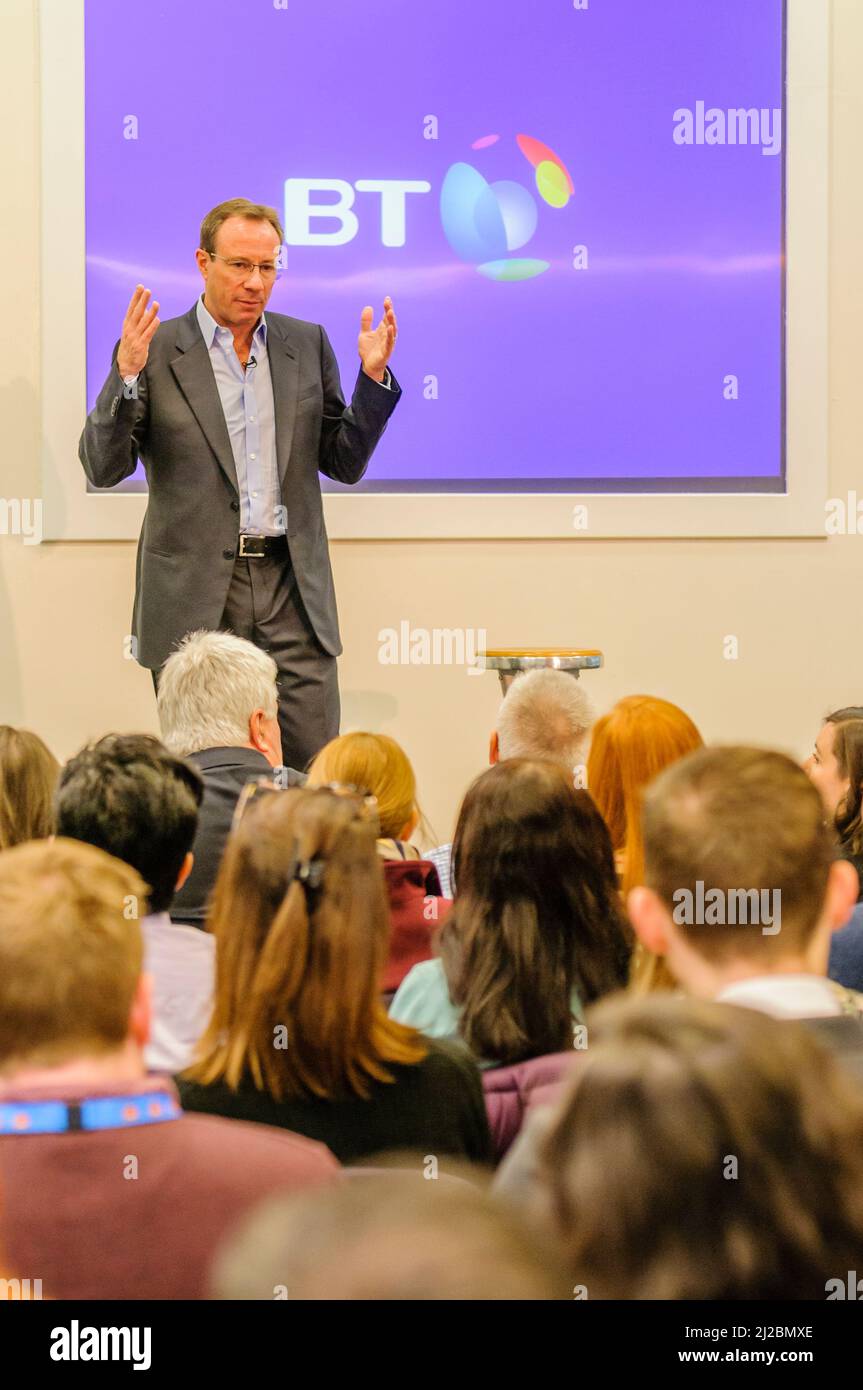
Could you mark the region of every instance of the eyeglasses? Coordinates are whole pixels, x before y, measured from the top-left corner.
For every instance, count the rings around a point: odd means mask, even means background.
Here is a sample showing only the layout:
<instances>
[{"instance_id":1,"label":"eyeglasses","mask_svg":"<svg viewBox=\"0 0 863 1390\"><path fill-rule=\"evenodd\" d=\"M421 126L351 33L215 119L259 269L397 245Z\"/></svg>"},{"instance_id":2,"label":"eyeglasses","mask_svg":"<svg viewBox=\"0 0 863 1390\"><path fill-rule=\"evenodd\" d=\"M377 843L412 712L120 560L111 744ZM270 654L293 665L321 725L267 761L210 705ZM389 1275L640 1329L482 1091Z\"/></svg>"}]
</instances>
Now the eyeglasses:
<instances>
[{"instance_id":1,"label":"eyeglasses","mask_svg":"<svg viewBox=\"0 0 863 1390\"><path fill-rule=\"evenodd\" d=\"M266 776L261 776L244 784L236 805L231 825L232 832L238 826L252 801L268 794L275 794L291 790L302 790L308 793L324 793L355 800L357 804L357 818L378 823L378 802L375 796L352 784L333 782L314 788L290 788L281 786Z\"/></svg>"},{"instance_id":2,"label":"eyeglasses","mask_svg":"<svg viewBox=\"0 0 863 1390\"><path fill-rule=\"evenodd\" d=\"M353 818L371 823L376 838L380 831L377 797L363 791L352 784L333 782L317 788L287 788L275 784L264 775L245 784L238 800L232 821L231 830L236 830L252 801L266 795L301 790L308 794L337 796L355 802L355 813ZM308 894L313 894L320 890L327 859L320 856L310 859L300 859L298 845L295 839L290 862L285 874L285 884L288 889L294 880L298 881Z\"/></svg>"},{"instance_id":3,"label":"eyeglasses","mask_svg":"<svg viewBox=\"0 0 863 1390\"><path fill-rule=\"evenodd\" d=\"M256 263L248 260L235 258L226 258L215 253L209 252L210 259L223 261L232 275L244 280L250 278L255 270L260 271L261 277L264 282L272 282L280 278L282 274L282 268L272 262Z\"/></svg>"}]
</instances>

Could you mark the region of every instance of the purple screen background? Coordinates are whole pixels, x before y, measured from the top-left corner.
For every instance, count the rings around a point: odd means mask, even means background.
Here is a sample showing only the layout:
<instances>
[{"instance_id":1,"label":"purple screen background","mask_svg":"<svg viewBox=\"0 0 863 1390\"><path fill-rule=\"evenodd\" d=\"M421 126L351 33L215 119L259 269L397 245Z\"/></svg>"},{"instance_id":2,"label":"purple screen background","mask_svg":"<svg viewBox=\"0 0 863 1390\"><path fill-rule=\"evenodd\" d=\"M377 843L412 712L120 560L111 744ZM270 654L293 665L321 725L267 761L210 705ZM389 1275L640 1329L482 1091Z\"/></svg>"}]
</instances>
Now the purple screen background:
<instances>
[{"instance_id":1,"label":"purple screen background","mask_svg":"<svg viewBox=\"0 0 863 1390\"><path fill-rule=\"evenodd\" d=\"M405 246L381 245L379 195L357 193L358 235L343 247L288 246L288 270L273 290L268 309L324 323L339 360L346 396L354 389L360 308L392 294L401 330L392 366L405 393L359 490L527 491L783 490L783 155L764 155L760 145L677 146L671 136L678 107L784 108L783 0L726 0L719 6L684 0L604 0L578 12L568 0L439 0L427 7L410 0L293 0L281 11L268 0L86 1L86 280L88 409L105 379L130 294L139 280L154 291L162 320L187 311L201 290L194 257L202 214L225 197L244 196L284 209L284 180L289 177L426 179L433 191L407 197ZM533 191L539 210L536 234L516 255L542 257L551 268L535 279L499 284L457 258L443 233L438 196L445 172L464 159L490 180L514 179ZM565 209L551 209L536 196L532 169L514 145L519 132L549 144L567 166L576 189ZM575 244L588 247L589 270L571 268ZM739 377L739 400L723 399L725 374ZM492 147L473 151L472 142L494 132L502 138ZM427 115L439 119L438 140L423 138ZM127 115L139 119L138 139L123 138ZM438 399L423 396L428 374L438 378ZM125 489L145 487L140 471Z\"/></svg>"}]
</instances>

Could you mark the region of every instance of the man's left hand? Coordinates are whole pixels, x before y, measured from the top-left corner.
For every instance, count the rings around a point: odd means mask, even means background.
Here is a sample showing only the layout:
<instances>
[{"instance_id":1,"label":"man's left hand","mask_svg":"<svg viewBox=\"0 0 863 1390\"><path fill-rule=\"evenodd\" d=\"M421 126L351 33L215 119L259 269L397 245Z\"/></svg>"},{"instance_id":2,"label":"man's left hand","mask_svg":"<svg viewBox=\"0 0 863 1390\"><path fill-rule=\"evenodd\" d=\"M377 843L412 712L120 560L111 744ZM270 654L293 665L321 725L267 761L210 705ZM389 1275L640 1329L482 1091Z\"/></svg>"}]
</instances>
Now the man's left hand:
<instances>
[{"instance_id":1,"label":"man's left hand","mask_svg":"<svg viewBox=\"0 0 863 1390\"><path fill-rule=\"evenodd\" d=\"M373 328L373 306L366 306L361 312L361 329L358 339L358 348L363 370L368 375L379 382L383 382L387 363L392 353L397 335L397 325L391 299L388 295L384 301L384 313L377 326Z\"/></svg>"}]
</instances>

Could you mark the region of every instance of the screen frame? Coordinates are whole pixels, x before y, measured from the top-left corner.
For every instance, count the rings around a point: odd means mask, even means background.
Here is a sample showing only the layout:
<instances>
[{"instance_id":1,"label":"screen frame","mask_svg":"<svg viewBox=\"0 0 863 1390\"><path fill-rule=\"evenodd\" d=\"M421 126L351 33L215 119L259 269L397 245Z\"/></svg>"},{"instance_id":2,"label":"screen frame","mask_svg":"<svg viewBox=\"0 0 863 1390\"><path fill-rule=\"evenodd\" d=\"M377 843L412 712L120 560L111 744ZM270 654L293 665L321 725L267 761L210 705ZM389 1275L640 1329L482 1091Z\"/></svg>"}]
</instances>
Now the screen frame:
<instances>
[{"instance_id":1,"label":"screen frame","mask_svg":"<svg viewBox=\"0 0 863 1390\"><path fill-rule=\"evenodd\" d=\"M324 492L324 507L329 539L412 539L565 538L577 539L706 537L824 537L828 482L828 339L830 8L799 0L786 0L785 189L785 492L582 491L578 492ZM84 0L40 0L41 130L41 399L44 537L49 540L133 540L138 538L147 502L146 493L90 492L76 450L86 414L84 108Z\"/></svg>"}]
</instances>

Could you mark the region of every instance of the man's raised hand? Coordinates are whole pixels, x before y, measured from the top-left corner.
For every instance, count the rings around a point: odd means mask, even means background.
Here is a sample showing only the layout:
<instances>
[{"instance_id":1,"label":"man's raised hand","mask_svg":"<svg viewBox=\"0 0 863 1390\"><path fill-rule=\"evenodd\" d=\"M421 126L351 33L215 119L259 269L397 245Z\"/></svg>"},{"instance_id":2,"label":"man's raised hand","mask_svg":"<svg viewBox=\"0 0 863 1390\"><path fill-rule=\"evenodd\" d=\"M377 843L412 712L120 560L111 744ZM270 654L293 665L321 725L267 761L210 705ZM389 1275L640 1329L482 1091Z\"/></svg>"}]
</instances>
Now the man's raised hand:
<instances>
[{"instance_id":1,"label":"man's raised hand","mask_svg":"<svg viewBox=\"0 0 863 1390\"><path fill-rule=\"evenodd\" d=\"M384 313L376 328L372 328L373 318L373 306L366 306L361 312L361 330L357 341L364 372L381 383L384 379L384 370L393 350L397 334L397 326L391 298L387 296L384 301Z\"/></svg>"},{"instance_id":2,"label":"man's raised hand","mask_svg":"<svg viewBox=\"0 0 863 1390\"><path fill-rule=\"evenodd\" d=\"M159 303L155 301L148 307L151 292L139 284L132 295L124 321L117 359L117 366L121 378L136 375L146 366L150 343L160 323L158 316Z\"/></svg>"}]
</instances>

